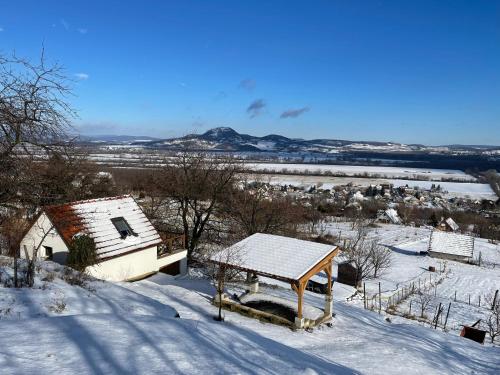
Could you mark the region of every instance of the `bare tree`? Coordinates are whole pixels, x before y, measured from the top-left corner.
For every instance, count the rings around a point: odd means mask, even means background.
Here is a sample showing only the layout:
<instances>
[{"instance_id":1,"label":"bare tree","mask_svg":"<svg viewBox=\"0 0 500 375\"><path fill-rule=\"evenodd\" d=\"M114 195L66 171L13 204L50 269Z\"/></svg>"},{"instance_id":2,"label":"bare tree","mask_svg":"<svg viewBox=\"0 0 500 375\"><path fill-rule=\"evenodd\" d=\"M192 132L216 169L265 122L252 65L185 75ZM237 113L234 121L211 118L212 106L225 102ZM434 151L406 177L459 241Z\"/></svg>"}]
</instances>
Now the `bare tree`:
<instances>
[{"instance_id":1,"label":"bare tree","mask_svg":"<svg viewBox=\"0 0 500 375\"><path fill-rule=\"evenodd\" d=\"M371 242L370 259L373 267L374 277L376 278L382 274L385 271L391 267L392 252L387 248L379 244L374 241Z\"/></svg>"},{"instance_id":2,"label":"bare tree","mask_svg":"<svg viewBox=\"0 0 500 375\"><path fill-rule=\"evenodd\" d=\"M64 143L70 126L70 119L76 114L67 101L67 98L71 92L69 81L65 75L62 67L58 64L48 64L43 49L38 62L34 63L14 55L10 57L0 56L0 158L9 157L18 145L26 154L31 152L30 146L45 148Z\"/></svg>"},{"instance_id":3,"label":"bare tree","mask_svg":"<svg viewBox=\"0 0 500 375\"><path fill-rule=\"evenodd\" d=\"M425 317L425 311L432 300L433 296L430 294L421 291L417 294L417 298L419 305L420 303L421 312L420 317L423 318Z\"/></svg>"},{"instance_id":4,"label":"bare tree","mask_svg":"<svg viewBox=\"0 0 500 375\"><path fill-rule=\"evenodd\" d=\"M167 160L165 165L160 172L156 182L161 189L162 195L169 198L174 202L184 235L185 235L188 253L188 259L191 259L193 254L197 247L202 236L215 221L217 212L221 204L227 197L237 179L237 174L242 170L242 164L232 157L214 155L186 150L173 160Z\"/></svg>"},{"instance_id":5,"label":"bare tree","mask_svg":"<svg viewBox=\"0 0 500 375\"><path fill-rule=\"evenodd\" d=\"M496 337L500 336L500 301L495 300L493 294L486 298L487 303L492 305L488 316L485 321L486 326L491 339L491 343L494 343Z\"/></svg>"},{"instance_id":6,"label":"bare tree","mask_svg":"<svg viewBox=\"0 0 500 375\"><path fill-rule=\"evenodd\" d=\"M18 274L19 262L18 263L20 243L29 226L28 222L20 212L13 211L14 213L1 222L2 224L0 228L0 234L3 238L6 249L6 254L14 258L14 269L13 284L16 288L20 286Z\"/></svg>"},{"instance_id":7,"label":"bare tree","mask_svg":"<svg viewBox=\"0 0 500 375\"><path fill-rule=\"evenodd\" d=\"M243 181L241 186L233 190L224 203L224 211L235 226L237 230L245 236L249 236L255 233L287 234L294 231L298 224L305 221L304 210L302 206L290 198L279 195L268 189L268 185L257 182L253 182Z\"/></svg>"},{"instance_id":8,"label":"bare tree","mask_svg":"<svg viewBox=\"0 0 500 375\"><path fill-rule=\"evenodd\" d=\"M40 236L34 234L31 238L31 249L28 249L25 243L23 246L23 250L26 261L25 282L28 287L33 287L34 283L36 267L35 267L39 257L39 252L45 240L55 229L53 224L46 216L42 215L36 220L33 226L37 229Z\"/></svg>"},{"instance_id":9,"label":"bare tree","mask_svg":"<svg viewBox=\"0 0 500 375\"><path fill-rule=\"evenodd\" d=\"M234 280L240 273L238 267L241 263L241 251L239 247L233 245L224 249L213 250L209 251L207 250L202 253L201 257L197 259L202 263L206 275L211 281L215 287L218 301L218 315L216 320L221 321L223 320L222 313L222 304L223 296L227 283Z\"/></svg>"},{"instance_id":10,"label":"bare tree","mask_svg":"<svg viewBox=\"0 0 500 375\"><path fill-rule=\"evenodd\" d=\"M357 271L357 281L371 277L374 267L371 257L372 251L374 244L372 241L368 240L367 236L368 230L366 226L362 225L357 225L354 237L351 239L344 241L343 251L343 255L353 264Z\"/></svg>"}]
</instances>

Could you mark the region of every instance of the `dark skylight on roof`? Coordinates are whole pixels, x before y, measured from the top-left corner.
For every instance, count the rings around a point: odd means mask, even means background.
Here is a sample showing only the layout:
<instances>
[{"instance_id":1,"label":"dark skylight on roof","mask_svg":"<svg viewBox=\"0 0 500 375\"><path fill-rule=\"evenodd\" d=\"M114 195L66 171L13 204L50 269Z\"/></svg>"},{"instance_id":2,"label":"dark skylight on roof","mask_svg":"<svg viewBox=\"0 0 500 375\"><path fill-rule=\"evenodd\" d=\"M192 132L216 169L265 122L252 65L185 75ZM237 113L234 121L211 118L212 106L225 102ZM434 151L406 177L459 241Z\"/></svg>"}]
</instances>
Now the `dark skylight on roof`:
<instances>
[{"instance_id":1,"label":"dark skylight on roof","mask_svg":"<svg viewBox=\"0 0 500 375\"><path fill-rule=\"evenodd\" d=\"M135 235L131 228L127 222L123 217L115 217L117 218L112 218L111 220L117 230L120 234L122 238L126 238L128 236Z\"/></svg>"}]
</instances>

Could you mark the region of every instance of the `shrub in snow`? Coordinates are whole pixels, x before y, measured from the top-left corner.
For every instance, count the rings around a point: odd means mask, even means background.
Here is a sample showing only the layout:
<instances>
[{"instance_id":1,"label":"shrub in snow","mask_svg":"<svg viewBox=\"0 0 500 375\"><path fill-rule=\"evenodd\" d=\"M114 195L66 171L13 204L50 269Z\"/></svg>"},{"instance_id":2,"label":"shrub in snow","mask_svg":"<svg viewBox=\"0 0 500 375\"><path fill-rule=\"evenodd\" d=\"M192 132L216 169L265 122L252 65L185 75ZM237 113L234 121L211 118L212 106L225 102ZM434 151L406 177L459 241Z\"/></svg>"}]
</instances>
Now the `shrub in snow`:
<instances>
[{"instance_id":1,"label":"shrub in snow","mask_svg":"<svg viewBox=\"0 0 500 375\"><path fill-rule=\"evenodd\" d=\"M96 246L94 240L90 236L86 235L80 235L74 238L69 248L69 252L67 260L67 265L73 268L78 271L84 272L87 267L96 264L98 260L96 250Z\"/></svg>"}]
</instances>

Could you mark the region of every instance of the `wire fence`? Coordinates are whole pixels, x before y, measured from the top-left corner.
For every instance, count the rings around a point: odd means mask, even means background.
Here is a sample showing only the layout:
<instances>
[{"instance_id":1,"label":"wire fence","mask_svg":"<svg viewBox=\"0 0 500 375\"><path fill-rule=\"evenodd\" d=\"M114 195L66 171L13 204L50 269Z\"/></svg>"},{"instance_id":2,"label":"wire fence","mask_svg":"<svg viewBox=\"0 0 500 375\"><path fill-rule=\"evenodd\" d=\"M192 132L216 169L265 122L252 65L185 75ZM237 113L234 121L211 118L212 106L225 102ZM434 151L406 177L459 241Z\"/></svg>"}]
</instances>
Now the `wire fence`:
<instances>
[{"instance_id":1,"label":"wire fence","mask_svg":"<svg viewBox=\"0 0 500 375\"><path fill-rule=\"evenodd\" d=\"M363 283L364 309L379 310L379 314L383 310L385 311L393 309L402 302L412 295L433 291L435 296L437 289L437 285L442 282L448 272L446 268L446 262L437 272L429 272L429 277L421 277L398 287L392 294L386 295L383 294L388 292L382 292L382 286L379 281L379 292L371 295L371 296L366 293L366 285Z\"/></svg>"}]
</instances>

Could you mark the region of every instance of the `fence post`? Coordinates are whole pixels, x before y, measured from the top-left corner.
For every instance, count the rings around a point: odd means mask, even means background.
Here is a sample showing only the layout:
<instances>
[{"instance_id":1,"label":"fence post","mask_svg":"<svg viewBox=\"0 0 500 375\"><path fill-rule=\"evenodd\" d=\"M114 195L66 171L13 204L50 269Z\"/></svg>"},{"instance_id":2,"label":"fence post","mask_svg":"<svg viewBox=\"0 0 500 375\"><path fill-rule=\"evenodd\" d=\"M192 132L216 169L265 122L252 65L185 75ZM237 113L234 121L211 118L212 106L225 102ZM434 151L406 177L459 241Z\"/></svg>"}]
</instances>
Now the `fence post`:
<instances>
[{"instance_id":1,"label":"fence post","mask_svg":"<svg viewBox=\"0 0 500 375\"><path fill-rule=\"evenodd\" d=\"M454 301L456 302L457 298L456 300L457 291L455 291Z\"/></svg>"},{"instance_id":2,"label":"fence post","mask_svg":"<svg viewBox=\"0 0 500 375\"><path fill-rule=\"evenodd\" d=\"M379 315L381 312L381 282L379 282Z\"/></svg>"},{"instance_id":3,"label":"fence post","mask_svg":"<svg viewBox=\"0 0 500 375\"><path fill-rule=\"evenodd\" d=\"M496 305L497 298L498 296L499 291L498 288L495 292L491 308L491 310L495 310L494 309Z\"/></svg>"},{"instance_id":4,"label":"fence post","mask_svg":"<svg viewBox=\"0 0 500 375\"><path fill-rule=\"evenodd\" d=\"M364 309L368 308L367 307L366 292L365 282L363 282L363 287L364 297L363 295L364 303Z\"/></svg>"},{"instance_id":5,"label":"fence post","mask_svg":"<svg viewBox=\"0 0 500 375\"><path fill-rule=\"evenodd\" d=\"M441 304L442 306L441 302L440 302L437 312L435 319L435 324L434 328L437 329L438 322L439 316L441 312Z\"/></svg>"},{"instance_id":6,"label":"fence post","mask_svg":"<svg viewBox=\"0 0 500 375\"><path fill-rule=\"evenodd\" d=\"M446 329L447 322L451 306L451 302L450 302L448 307L446 316L444 325L443 329Z\"/></svg>"},{"instance_id":7,"label":"fence post","mask_svg":"<svg viewBox=\"0 0 500 375\"><path fill-rule=\"evenodd\" d=\"M411 316L412 302L412 300L410 300L409 309L409 315Z\"/></svg>"},{"instance_id":8,"label":"fence post","mask_svg":"<svg viewBox=\"0 0 500 375\"><path fill-rule=\"evenodd\" d=\"M470 293L468 296L468 303L470 306Z\"/></svg>"},{"instance_id":9,"label":"fence post","mask_svg":"<svg viewBox=\"0 0 500 375\"><path fill-rule=\"evenodd\" d=\"M480 308L481 304L481 295L479 295L479 300L478 305Z\"/></svg>"}]
</instances>

